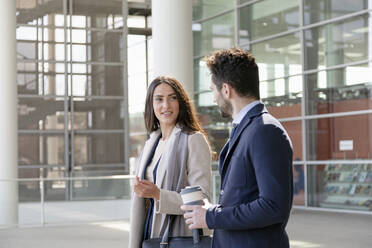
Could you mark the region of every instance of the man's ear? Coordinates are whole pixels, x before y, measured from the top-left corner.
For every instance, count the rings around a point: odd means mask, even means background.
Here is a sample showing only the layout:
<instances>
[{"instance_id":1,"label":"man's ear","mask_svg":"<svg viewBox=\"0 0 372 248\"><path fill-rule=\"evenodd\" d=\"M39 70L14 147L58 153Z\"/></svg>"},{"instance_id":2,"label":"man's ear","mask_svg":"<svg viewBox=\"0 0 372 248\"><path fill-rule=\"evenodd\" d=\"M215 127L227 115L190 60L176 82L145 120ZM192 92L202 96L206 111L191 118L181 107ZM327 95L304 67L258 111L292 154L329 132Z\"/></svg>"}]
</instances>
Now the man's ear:
<instances>
[{"instance_id":1,"label":"man's ear","mask_svg":"<svg viewBox=\"0 0 372 248\"><path fill-rule=\"evenodd\" d=\"M230 84L224 83L222 85L221 92L227 99L231 97L232 93L232 88Z\"/></svg>"}]
</instances>

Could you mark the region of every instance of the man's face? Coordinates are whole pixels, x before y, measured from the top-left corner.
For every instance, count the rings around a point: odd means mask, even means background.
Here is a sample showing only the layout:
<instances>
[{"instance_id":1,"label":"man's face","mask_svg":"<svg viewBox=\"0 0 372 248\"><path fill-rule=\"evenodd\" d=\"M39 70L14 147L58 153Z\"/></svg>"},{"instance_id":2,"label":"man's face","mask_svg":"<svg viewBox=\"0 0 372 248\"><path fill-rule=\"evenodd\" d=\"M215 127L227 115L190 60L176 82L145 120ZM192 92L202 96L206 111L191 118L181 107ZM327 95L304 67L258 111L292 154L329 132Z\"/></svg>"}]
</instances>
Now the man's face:
<instances>
[{"instance_id":1,"label":"man's face","mask_svg":"<svg viewBox=\"0 0 372 248\"><path fill-rule=\"evenodd\" d=\"M213 99L215 103L219 106L221 112L221 116L225 118L233 116L232 115L232 105L230 101L224 97L223 93L217 89L216 85L212 82L210 84L210 89L212 90L213 94Z\"/></svg>"}]
</instances>

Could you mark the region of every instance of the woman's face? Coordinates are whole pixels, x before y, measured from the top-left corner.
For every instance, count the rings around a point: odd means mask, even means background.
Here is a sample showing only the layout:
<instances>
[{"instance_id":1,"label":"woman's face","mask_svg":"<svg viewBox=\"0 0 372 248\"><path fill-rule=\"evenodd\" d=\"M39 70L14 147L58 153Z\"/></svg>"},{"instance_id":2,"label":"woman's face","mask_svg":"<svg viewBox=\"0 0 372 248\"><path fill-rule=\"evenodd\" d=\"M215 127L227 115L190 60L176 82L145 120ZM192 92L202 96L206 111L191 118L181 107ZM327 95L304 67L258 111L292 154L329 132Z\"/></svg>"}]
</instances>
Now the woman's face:
<instances>
[{"instance_id":1,"label":"woman's face","mask_svg":"<svg viewBox=\"0 0 372 248\"><path fill-rule=\"evenodd\" d=\"M162 83L156 87L153 94L153 107L155 115L159 121L161 127L168 126L175 126L178 117L179 111L179 103L175 92L172 87L165 83Z\"/></svg>"}]
</instances>

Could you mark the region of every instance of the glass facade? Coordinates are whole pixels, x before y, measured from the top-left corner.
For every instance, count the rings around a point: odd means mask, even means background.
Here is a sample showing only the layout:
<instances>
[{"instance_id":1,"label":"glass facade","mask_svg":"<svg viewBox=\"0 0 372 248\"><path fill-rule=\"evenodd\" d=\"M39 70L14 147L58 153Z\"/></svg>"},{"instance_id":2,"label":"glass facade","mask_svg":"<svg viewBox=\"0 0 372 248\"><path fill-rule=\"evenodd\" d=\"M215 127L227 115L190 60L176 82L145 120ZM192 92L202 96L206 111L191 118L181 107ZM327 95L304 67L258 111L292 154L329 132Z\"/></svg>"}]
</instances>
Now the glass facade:
<instances>
[{"instance_id":1,"label":"glass facade","mask_svg":"<svg viewBox=\"0 0 372 248\"><path fill-rule=\"evenodd\" d=\"M372 146L371 142L372 124L371 79L372 71L372 30L371 1L297 0L279 1L265 0L241 0L233 1L234 5L202 20L194 17L194 49L195 97L201 121L209 136L213 151L218 153L225 142L231 129L231 120L221 118L218 108L213 102L209 88L210 76L202 58L216 49L238 46L250 50L256 58L260 72L260 89L261 99L267 107L269 112L279 119L288 132L293 144L294 205L301 206L353 210L372 211Z\"/></svg>"},{"instance_id":2,"label":"glass facade","mask_svg":"<svg viewBox=\"0 0 372 248\"><path fill-rule=\"evenodd\" d=\"M214 170L217 165L217 156L231 132L231 119L222 118L209 90L210 76L202 58L217 49L239 46L250 50L256 58L260 69L260 86L261 98L270 112L279 119L290 135L293 144L294 204L298 206L372 211L372 161L372 100L372 31L371 0L289 0L280 2L272 0L198 0L193 2L194 98L200 120L208 135L214 155ZM17 5L17 58L19 169L19 178L46 178L44 193L46 200L98 199L127 197L129 186L119 180L86 180L62 181L57 178L114 175L132 173L134 161L138 156L147 137L143 117L147 85L153 78L151 23L151 10L146 0L136 0L133 10L129 2L128 16L124 10L127 0L92 1L74 0L36 1L18 0ZM37 182L20 182L20 201L38 201L41 193ZM214 178L216 187L214 194L218 194L218 174Z\"/></svg>"},{"instance_id":3,"label":"glass facade","mask_svg":"<svg viewBox=\"0 0 372 248\"><path fill-rule=\"evenodd\" d=\"M36 1L18 0L17 5L17 63L19 150L19 178L37 178L42 177L48 180L44 186L45 200L64 200L121 197L128 193L120 189L123 185L117 180L90 181L69 183L56 179L65 177L102 176L129 173L129 167L126 149L129 150L127 135L129 131L127 110L126 73L125 53L126 45L126 34L123 25L123 1L114 0L102 1L63 0L49 1ZM39 201L39 184L32 182L20 182L20 201Z\"/></svg>"}]
</instances>

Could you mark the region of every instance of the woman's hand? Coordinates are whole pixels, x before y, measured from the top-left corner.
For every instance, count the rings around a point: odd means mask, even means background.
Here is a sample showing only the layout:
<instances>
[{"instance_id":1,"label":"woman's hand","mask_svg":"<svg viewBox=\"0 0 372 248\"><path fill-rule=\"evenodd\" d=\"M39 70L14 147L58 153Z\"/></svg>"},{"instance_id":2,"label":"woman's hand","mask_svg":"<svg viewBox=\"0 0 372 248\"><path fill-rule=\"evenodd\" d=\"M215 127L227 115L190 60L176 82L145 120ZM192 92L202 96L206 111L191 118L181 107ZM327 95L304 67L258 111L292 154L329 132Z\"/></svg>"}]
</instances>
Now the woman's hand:
<instances>
[{"instance_id":1,"label":"woman's hand","mask_svg":"<svg viewBox=\"0 0 372 248\"><path fill-rule=\"evenodd\" d=\"M157 186L153 183L147 180L141 180L136 176L133 187L134 192L140 197L145 198L153 198L158 201L160 197L160 191Z\"/></svg>"}]
</instances>

